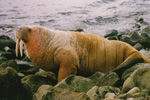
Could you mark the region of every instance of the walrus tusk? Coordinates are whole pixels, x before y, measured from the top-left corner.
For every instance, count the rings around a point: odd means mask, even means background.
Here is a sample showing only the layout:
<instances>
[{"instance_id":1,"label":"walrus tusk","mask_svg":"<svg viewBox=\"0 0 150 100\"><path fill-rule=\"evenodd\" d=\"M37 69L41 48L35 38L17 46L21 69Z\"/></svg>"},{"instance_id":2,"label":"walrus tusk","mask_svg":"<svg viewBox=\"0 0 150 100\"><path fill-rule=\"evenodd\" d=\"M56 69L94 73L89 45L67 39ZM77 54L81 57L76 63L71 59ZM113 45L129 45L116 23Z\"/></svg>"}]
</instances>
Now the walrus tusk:
<instances>
[{"instance_id":1,"label":"walrus tusk","mask_svg":"<svg viewBox=\"0 0 150 100\"><path fill-rule=\"evenodd\" d=\"M23 55L23 41L21 39L20 44L20 52L22 58Z\"/></svg>"},{"instance_id":2,"label":"walrus tusk","mask_svg":"<svg viewBox=\"0 0 150 100\"><path fill-rule=\"evenodd\" d=\"M18 38L16 45L16 57L18 57L18 53L19 45L20 43L20 53L22 58L23 54L23 41L19 39Z\"/></svg>"},{"instance_id":3,"label":"walrus tusk","mask_svg":"<svg viewBox=\"0 0 150 100\"><path fill-rule=\"evenodd\" d=\"M19 47L20 39L18 39L16 45L16 57L18 57L18 51Z\"/></svg>"}]
</instances>

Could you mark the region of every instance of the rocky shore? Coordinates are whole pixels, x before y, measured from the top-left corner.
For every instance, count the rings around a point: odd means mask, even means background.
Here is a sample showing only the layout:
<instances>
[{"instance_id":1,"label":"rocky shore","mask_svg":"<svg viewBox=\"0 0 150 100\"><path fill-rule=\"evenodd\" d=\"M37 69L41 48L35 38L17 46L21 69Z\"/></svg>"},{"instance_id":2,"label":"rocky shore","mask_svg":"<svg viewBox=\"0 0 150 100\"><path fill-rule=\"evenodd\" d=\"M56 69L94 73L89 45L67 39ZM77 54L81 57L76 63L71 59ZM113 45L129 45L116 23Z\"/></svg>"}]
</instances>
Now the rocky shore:
<instances>
[{"instance_id":1,"label":"rocky shore","mask_svg":"<svg viewBox=\"0 0 150 100\"><path fill-rule=\"evenodd\" d=\"M0 38L0 100L146 100L150 99L150 64L143 63L139 63L124 71L123 75L118 77L118 74L114 72L105 73L97 72L89 77L76 76L72 75L68 77L64 80L57 84L56 77L52 72L47 72L39 68L32 63L26 56L26 54L22 57L17 57L16 59L15 52L15 44L16 44L14 40L7 36L1 35ZM150 44L150 25L145 22L143 18L139 18L134 25L132 31L120 32L116 30L109 31L104 37L110 40L115 40L127 42L146 56L150 59L150 50L149 52Z\"/></svg>"}]
</instances>

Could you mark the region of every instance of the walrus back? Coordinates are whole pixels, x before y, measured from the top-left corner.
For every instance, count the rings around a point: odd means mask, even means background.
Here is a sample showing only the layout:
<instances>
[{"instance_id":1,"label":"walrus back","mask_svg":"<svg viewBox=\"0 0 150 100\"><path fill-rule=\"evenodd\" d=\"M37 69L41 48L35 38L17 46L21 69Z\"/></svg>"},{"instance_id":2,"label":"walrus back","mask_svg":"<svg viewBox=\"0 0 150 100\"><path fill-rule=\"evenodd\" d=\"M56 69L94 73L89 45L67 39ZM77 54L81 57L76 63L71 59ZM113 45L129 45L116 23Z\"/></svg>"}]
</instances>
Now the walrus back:
<instances>
[{"instance_id":1,"label":"walrus back","mask_svg":"<svg viewBox=\"0 0 150 100\"><path fill-rule=\"evenodd\" d=\"M149 63L149 60L136 50L128 44L120 41L110 40L108 40L100 36L92 34L82 33L75 33L76 35L77 44L76 49L77 47L79 57L80 65L80 73L86 72L86 74L91 73L98 71L103 72L107 72L113 69L114 69L122 63L131 55L134 53L136 53L138 56L139 57L144 59L144 61Z\"/></svg>"},{"instance_id":2,"label":"walrus back","mask_svg":"<svg viewBox=\"0 0 150 100\"><path fill-rule=\"evenodd\" d=\"M112 69L113 69L120 64L123 60L123 56L122 52L124 52L124 47L121 45L116 44L111 41L108 40L104 38L97 35L91 34L84 34L76 33L77 45L77 47L76 47L78 51L80 62L80 69L81 73L84 72L89 73L87 72L92 73L97 71L106 72ZM117 49L119 48L120 50Z\"/></svg>"}]
</instances>

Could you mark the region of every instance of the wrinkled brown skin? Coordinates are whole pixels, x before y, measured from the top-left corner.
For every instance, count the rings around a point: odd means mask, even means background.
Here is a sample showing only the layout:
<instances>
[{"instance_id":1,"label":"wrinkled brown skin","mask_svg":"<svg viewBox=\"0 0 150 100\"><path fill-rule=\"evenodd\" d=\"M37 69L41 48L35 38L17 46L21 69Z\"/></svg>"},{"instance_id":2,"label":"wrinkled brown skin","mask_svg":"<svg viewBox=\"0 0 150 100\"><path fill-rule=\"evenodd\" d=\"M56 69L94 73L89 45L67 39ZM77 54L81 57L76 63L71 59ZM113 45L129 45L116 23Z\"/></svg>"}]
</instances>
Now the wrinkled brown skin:
<instances>
[{"instance_id":1,"label":"wrinkled brown skin","mask_svg":"<svg viewBox=\"0 0 150 100\"><path fill-rule=\"evenodd\" d=\"M25 46L28 56L33 63L41 68L45 70L49 70L51 71L58 72L58 82L59 82L68 76L72 74L76 75L77 74L85 76L91 75L93 73L97 71L104 72L108 72L116 68L120 67L129 61L133 59L140 58L144 59L144 62L149 63L148 59L132 47L126 43L118 41L112 40L111 41L97 35L85 33L59 31L49 30L49 29L38 26L27 26L21 28L17 30L16 34L16 38L18 39L22 39L24 42Z\"/></svg>"}]
</instances>

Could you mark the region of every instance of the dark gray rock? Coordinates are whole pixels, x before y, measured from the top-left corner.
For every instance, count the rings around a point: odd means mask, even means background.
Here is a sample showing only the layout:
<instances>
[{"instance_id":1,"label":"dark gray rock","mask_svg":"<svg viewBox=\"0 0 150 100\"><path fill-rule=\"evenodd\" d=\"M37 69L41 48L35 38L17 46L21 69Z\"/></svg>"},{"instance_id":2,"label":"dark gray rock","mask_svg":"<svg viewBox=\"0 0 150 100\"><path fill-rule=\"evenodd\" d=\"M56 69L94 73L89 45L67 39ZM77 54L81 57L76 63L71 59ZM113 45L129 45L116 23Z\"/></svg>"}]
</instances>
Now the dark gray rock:
<instances>
[{"instance_id":1,"label":"dark gray rock","mask_svg":"<svg viewBox=\"0 0 150 100\"><path fill-rule=\"evenodd\" d=\"M130 39L136 43L137 42L142 39L142 38L143 37L136 32L134 31L129 33Z\"/></svg>"},{"instance_id":2,"label":"dark gray rock","mask_svg":"<svg viewBox=\"0 0 150 100\"><path fill-rule=\"evenodd\" d=\"M22 67L22 69L28 70L29 68L33 68L34 66L34 64L33 63L28 61L16 60L18 66L21 67ZM20 67L20 69L21 69L21 68Z\"/></svg>"},{"instance_id":3,"label":"dark gray rock","mask_svg":"<svg viewBox=\"0 0 150 100\"><path fill-rule=\"evenodd\" d=\"M80 93L71 91L66 89L62 89L57 87L55 87L48 85L42 85L34 95L33 100L90 100L90 99L85 93L81 92Z\"/></svg>"},{"instance_id":4,"label":"dark gray rock","mask_svg":"<svg viewBox=\"0 0 150 100\"><path fill-rule=\"evenodd\" d=\"M36 73L34 74L36 75L45 77L56 80L57 82L57 77L54 73L49 71L45 71L41 69L38 69L40 70Z\"/></svg>"},{"instance_id":5,"label":"dark gray rock","mask_svg":"<svg viewBox=\"0 0 150 100\"><path fill-rule=\"evenodd\" d=\"M145 27L141 32L141 35L144 37L146 36L142 35L142 33L147 33L147 36L150 37L150 26Z\"/></svg>"},{"instance_id":6,"label":"dark gray rock","mask_svg":"<svg viewBox=\"0 0 150 100\"><path fill-rule=\"evenodd\" d=\"M150 26L148 26L145 28L140 32L142 37L144 37L141 39L143 40L137 41L145 47L150 47L150 40L149 42L150 38Z\"/></svg>"},{"instance_id":7,"label":"dark gray rock","mask_svg":"<svg viewBox=\"0 0 150 100\"><path fill-rule=\"evenodd\" d=\"M150 37L150 32L142 32L141 35L144 39L145 38Z\"/></svg>"},{"instance_id":8,"label":"dark gray rock","mask_svg":"<svg viewBox=\"0 0 150 100\"><path fill-rule=\"evenodd\" d=\"M114 93L115 95L119 95L120 93L120 89L115 87L109 86L101 86L103 87L99 87L98 92L101 99L104 99L106 94L109 93Z\"/></svg>"},{"instance_id":9,"label":"dark gray rock","mask_svg":"<svg viewBox=\"0 0 150 100\"><path fill-rule=\"evenodd\" d=\"M16 57L15 52L5 51L0 51L0 56L6 57L8 60L15 59Z\"/></svg>"},{"instance_id":10,"label":"dark gray rock","mask_svg":"<svg viewBox=\"0 0 150 100\"><path fill-rule=\"evenodd\" d=\"M16 45L15 41L8 37L9 36L1 35L0 38L0 42L1 46L0 44L0 50L4 50L4 47L8 46L9 48L14 49L15 49L15 45Z\"/></svg>"},{"instance_id":11,"label":"dark gray rock","mask_svg":"<svg viewBox=\"0 0 150 100\"><path fill-rule=\"evenodd\" d=\"M1 67L0 68L0 86L1 90L0 88L1 95L5 95L3 94L7 95L4 93L8 93L10 88L15 86L16 85L21 85L19 78L17 74L16 70L10 67L8 67L5 69Z\"/></svg>"},{"instance_id":12,"label":"dark gray rock","mask_svg":"<svg viewBox=\"0 0 150 100\"><path fill-rule=\"evenodd\" d=\"M133 98L133 100L149 100L147 98L141 97L136 97L138 98Z\"/></svg>"},{"instance_id":13,"label":"dark gray rock","mask_svg":"<svg viewBox=\"0 0 150 100\"><path fill-rule=\"evenodd\" d=\"M101 72L97 72L95 73L89 77L98 87L99 85L101 80L103 80L103 79L105 75L106 74Z\"/></svg>"},{"instance_id":14,"label":"dark gray rock","mask_svg":"<svg viewBox=\"0 0 150 100\"><path fill-rule=\"evenodd\" d=\"M0 28L14 28L18 26L19 25L13 24L0 24Z\"/></svg>"},{"instance_id":15,"label":"dark gray rock","mask_svg":"<svg viewBox=\"0 0 150 100\"><path fill-rule=\"evenodd\" d=\"M122 75L122 79L125 81L137 68L144 67L150 67L150 64L144 63L139 63L137 64L136 64L130 68L124 71L124 73Z\"/></svg>"},{"instance_id":16,"label":"dark gray rock","mask_svg":"<svg viewBox=\"0 0 150 100\"><path fill-rule=\"evenodd\" d=\"M118 99L119 98L122 100L127 100L127 98L131 98L132 96L132 94L122 94L118 95Z\"/></svg>"},{"instance_id":17,"label":"dark gray rock","mask_svg":"<svg viewBox=\"0 0 150 100\"><path fill-rule=\"evenodd\" d=\"M132 94L140 92L140 89L137 87L133 87L132 89L127 92L127 94Z\"/></svg>"},{"instance_id":18,"label":"dark gray rock","mask_svg":"<svg viewBox=\"0 0 150 100\"><path fill-rule=\"evenodd\" d=\"M138 49L138 51L142 49L144 47L139 43L138 43L133 46L137 51Z\"/></svg>"},{"instance_id":19,"label":"dark gray rock","mask_svg":"<svg viewBox=\"0 0 150 100\"><path fill-rule=\"evenodd\" d=\"M146 100L144 99L148 100L146 99L149 94L150 93L146 90L147 91L143 90L145 91L139 89L138 87L135 87L133 88L126 93L122 94L120 94L119 93L118 98L125 100L127 100L131 98L133 99L131 100ZM142 98L143 99L141 99L141 98Z\"/></svg>"},{"instance_id":20,"label":"dark gray rock","mask_svg":"<svg viewBox=\"0 0 150 100\"><path fill-rule=\"evenodd\" d=\"M139 52L141 53L149 59L150 59L150 50L148 49L141 49Z\"/></svg>"},{"instance_id":21,"label":"dark gray rock","mask_svg":"<svg viewBox=\"0 0 150 100\"><path fill-rule=\"evenodd\" d=\"M39 68L33 64L33 63L28 61L16 60L20 73L21 72L27 75L30 74L34 74L39 71Z\"/></svg>"},{"instance_id":22,"label":"dark gray rock","mask_svg":"<svg viewBox=\"0 0 150 100\"><path fill-rule=\"evenodd\" d=\"M55 87L60 87L58 88L66 89L76 92L86 92L92 88L94 85L95 87L95 85L92 80L89 79L81 76L76 76L72 75L70 76L58 83Z\"/></svg>"},{"instance_id":23,"label":"dark gray rock","mask_svg":"<svg viewBox=\"0 0 150 100\"><path fill-rule=\"evenodd\" d=\"M105 100L118 100L120 99L116 99L116 97L115 93L106 93L105 98Z\"/></svg>"},{"instance_id":24,"label":"dark gray rock","mask_svg":"<svg viewBox=\"0 0 150 100\"><path fill-rule=\"evenodd\" d=\"M17 73L16 70L10 67L5 68L5 69L1 67L0 68L0 99L3 100L31 100L31 98L26 90L22 87L21 83L20 78L19 78Z\"/></svg>"},{"instance_id":25,"label":"dark gray rock","mask_svg":"<svg viewBox=\"0 0 150 100\"><path fill-rule=\"evenodd\" d=\"M100 98L98 92L99 87L97 86L95 86L93 87L85 94L89 96L88 97L92 100L100 100Z\"/></svg>"},{"instance_id":26,"label":"dark gray rock","mask_svg":"<svg viewBox=\"0 0 150 100\"><path fill-rule=\"evenodd\" d=\"M15 52L15 50L10 48L7 46L5 48L4 46L4 51L9 52Z\"/></svg>"},{"instance_id":27,"label":"dark gray rock","mask_svg":"<svg viewBox=\"0 0 150 100\"><path fill-rule=\"evenodd\" d=\"M150 48L150 40L149 42L150 38L150 37L145 37L143 38L137 42L143 45L141 46L144 46L144 48Z\"/></svg>"},{"instance_id":28,"label":"dark gray rock","mask_svg":"<svg viewBox=\"0 0 150 100\"><path fill-rule=\"evenodd\" d=\"M129 33L122 32L118 34L118 38L119 40L127 43L131 45L132 46L133 46L137 43L143 39L141 35L139 34L137 33L139 32L134 31L133 32L129 32Z\"/></svg>"},{"instance_id":29,"label":"dark gray rock","mask_svg":"<svg viewBox=\"0 0 150 100\"><path fill-rule=\"evenodd\" d=\"M106 38L109 40L118 40L117 36L111 36Z\"/></svg>"},{"instance_id":30,"label":"dark gray rock","mask_svg":"<svg viewBox=\"0 0 150 100\"><path fill-rule=\"evenodd\" d=\"M31 96L37 91L40 86L45 84L46 85L54 85L53 81L54 83L54 81L48 78L40 76L34 75L27 75L29 76L25 76L25 77L21 79L21 83L22 83L24 88L31 94Z\"/></svg>"},{"instance_id":31,"label":"dark gray rock","mask_svg":"<svg viewBox=\"0 0 150 100\"><path fill-rule=\"evenodd\" d=\"M139 18L138 20L137 18L137 22L138 22L143 25L150 25L146 22L145 22L143 18Z\"/></svg>"},{"instance_id":32,"label":"dark gray rock","mask_svg":"<svg viewBox=\"0 0 150 100\"><path fill-rule=\"evenodd\" d=\"M141 89L146 89L150 90L150 84L149 86L150 80L149 81L150 75L150 67L146 66L147 67L144 66L142 67L141 67L135 70L130 76L130 77L127 78L124 83L123 86L122 90L124 93L128 91L134 87L139 87Z\"/></svg>"},{"instance_id":33,"label":"dark gray rock","mask_svg":"<svg viewBox=\"0 0 150 100\"><path fill-rule=\"evenodd\" d=\"M3 62L7 61L7 58L0 56L0 64L5 63Z\"/></svg>"},{"instance_id":34,"label":"dark gray rock","mask_svg":"<svg viewBox=\"0 0 150 100\"><path fill-rule=\"evenodd\" d=\"M110 37L117 36L118 35L118 31L116 30L111 30L111 31L105 34L104 36L105 38Z\"/></svg>"},{"instance_id":35,"label":"dark gray rock","mask_svg":"<svg viewBox=\"0 0 150 100\"><path fill-rule=\"evenodd\" d=\"M146 94L144 93L136 93L132 94L132 97L135 98L142 97L146 97Z\"/></svg>"},{"instance_id":36,"label":"dark gray rock","mask_svg":"<svg viewBox=\"0 0 150 100\"><path fill-rule=\"evenodd\" d=\"M25 75L25 74L18 72L18 77L19 75L20 79L26 76Z\"/></svg>"},{"instance_id":37,"label":"dark gray rock","mask_svg":"<svg viewBox=\"0 0 150 100\"><path fill-rule=\"evenodd\" d=\"M109 86L107 85L112 86L113 86L118 82L120 78L119 77L115 72L111 72L106 74L99 72L97 72L88 78L92 79L90 80L94 80L92 81L98 86Z\"/></svg>"},{"instance_id":38,"label":"dark gray rock","mask_svg":"<svg viewBox=\"0 0 150 100\"><path fill-rule=\"evenodd\" d=\"M30 58L29 60L28 56L25 56L22 60L22 61L26 61L30 62Z\"/></svg>"},{"instance_id":39,"label":"dark gray rock","mask_svg":"<svg viewBox=\"0 0 150 100\"><path fill-rule=\"evenodd\" d=\"M136 24L132 27L135 28L137 28L135 29L139 31L141 27L141 25L137 23L134 23Z\"/></svg>"},{"instance_id":40,"label":"dark gray rock","mask_svg":"<svg viewBox=\"0 0 150 100\"><path fill-rule=\"evenodd\" d=\"M115 97L118 97L116 96L120 94L120 89L115 87L109 86L105 86L99 87L95 86L89 90L89 91L85 94L89 96L91 100L99 100L103 99L110 100L119 100Z\"/></svg>"},{"instance_id":41,"label":"dark gray rock","mask_svg":"<svg viewBox=\"0 0 150 100\"><path fill-rule=\"evenodd\" d=\"M13 68L17 71L19 71L19 69L17 65L17 62L14 60L9 60L1 64L0 65L0 66L4 68L8 67L12 67Z\"/></svg>"},{"instance_id":42,"label":"dark gray rock","mask_svg":"<svg viewBox=\"0 0 150 100\"><path fill-rule=\"evenodd\" d=\"M71 31L80 32L84 32L84 30L82 29L76 29L74 30L69 30Z\"/></svg>"},{"instance_id":43,"label":"dark gray rock","mask_svg":"<svg viewBox=\"0 0 150 100\"><path fill-rule=\"evenodd\" d=\"M120 37L120 41L126 42L127 43L131 45L132 46L134 46L136 44L135 41L131 40L130 37L131 36L123 35L124 36Z\"/></svg>"},{"instance_id":44,"label":"dark gray rock","mask_svg":"<svg viewBox=\"0 0 150 100\"><path fill-rule=\"evenodd\" d=\"M119 32L117 36L119 40L123 37L121 36L128 36L129 35L128 32Z\"/></svg>"}]
</instances>

